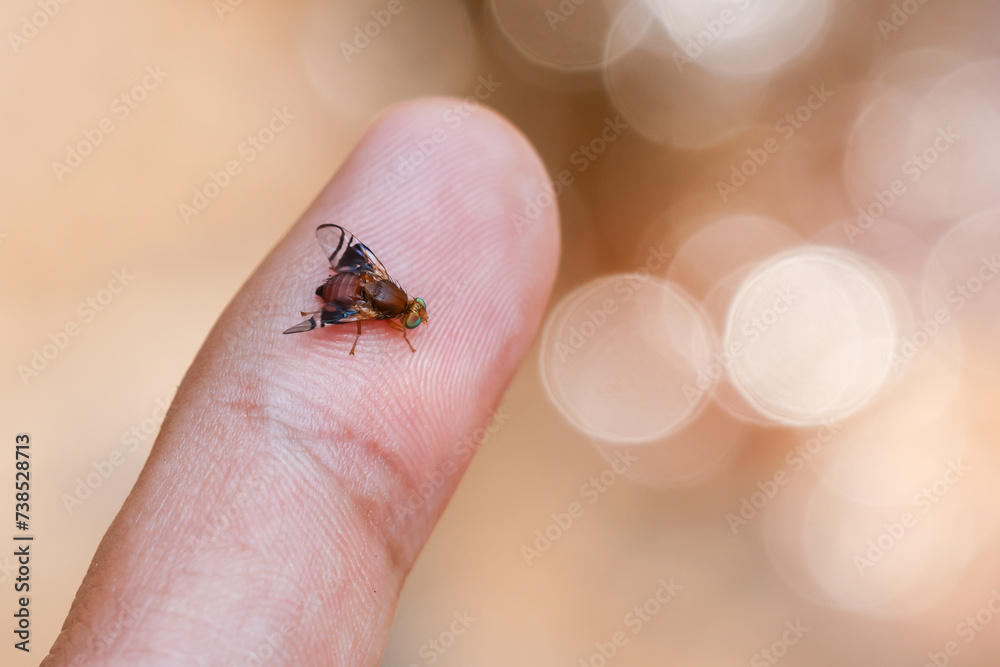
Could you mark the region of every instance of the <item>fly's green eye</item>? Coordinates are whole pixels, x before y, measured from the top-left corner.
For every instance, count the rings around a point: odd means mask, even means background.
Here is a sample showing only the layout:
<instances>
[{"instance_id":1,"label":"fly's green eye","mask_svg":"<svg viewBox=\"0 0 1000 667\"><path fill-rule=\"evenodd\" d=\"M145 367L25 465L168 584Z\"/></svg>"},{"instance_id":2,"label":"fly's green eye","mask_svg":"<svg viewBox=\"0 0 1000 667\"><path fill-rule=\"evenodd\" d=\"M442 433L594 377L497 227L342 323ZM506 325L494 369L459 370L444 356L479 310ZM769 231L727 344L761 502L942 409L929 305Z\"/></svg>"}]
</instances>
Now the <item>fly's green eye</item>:
<instances>
[{"instance_id":1,"label":"fly's green eye","mask_svg":"<svg viewBox=\"0 0 1000 667\"><path fill-rule=\"evenodd\" d=\"M408 315L403 325L408 329L413 329L420 325L423 321L421 313L426 317L426 303L420 298L413 299L417 305L417 308L413 309Z\"/></svg>"}]
</instances>

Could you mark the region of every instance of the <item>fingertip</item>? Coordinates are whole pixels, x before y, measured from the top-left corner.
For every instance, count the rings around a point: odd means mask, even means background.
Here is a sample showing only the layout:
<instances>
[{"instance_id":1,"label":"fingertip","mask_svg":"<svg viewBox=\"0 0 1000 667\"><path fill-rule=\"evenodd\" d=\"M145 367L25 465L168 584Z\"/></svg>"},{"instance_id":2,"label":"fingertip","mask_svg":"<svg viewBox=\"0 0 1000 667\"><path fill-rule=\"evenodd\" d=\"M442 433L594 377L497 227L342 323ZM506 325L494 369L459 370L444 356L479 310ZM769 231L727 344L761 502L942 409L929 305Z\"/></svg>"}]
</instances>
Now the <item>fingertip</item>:
<instances>
[{"instance_id":1,"label":"fingertip","mask_svg":"<svg viewBox=\"0 0 1000 667\"><path fill-rule=\"evenodd\" d=\"M541 318L556 272L559 253L559 220L557 199L541 158L521 132L499 113L463 100L430 97L395 105L377 118L337 174L288 237L298 258L318 262L313 281L321 280L327 273L317 258L314 230L320 224L337 224L347 228L377 254L392 275L415 297L422 297L436 326L414 334L431 358L446 351L453 365L462 359L459 348L472 346L478 353L502 359L510 366L527 345ZM303 311L317 306L307 277L303 283L292 287ZM489 351L479 344L504 341ZM339 338L334 332L306 335ZM308 338L295 341L304 346Z\"/></svg>"}]
</instances>

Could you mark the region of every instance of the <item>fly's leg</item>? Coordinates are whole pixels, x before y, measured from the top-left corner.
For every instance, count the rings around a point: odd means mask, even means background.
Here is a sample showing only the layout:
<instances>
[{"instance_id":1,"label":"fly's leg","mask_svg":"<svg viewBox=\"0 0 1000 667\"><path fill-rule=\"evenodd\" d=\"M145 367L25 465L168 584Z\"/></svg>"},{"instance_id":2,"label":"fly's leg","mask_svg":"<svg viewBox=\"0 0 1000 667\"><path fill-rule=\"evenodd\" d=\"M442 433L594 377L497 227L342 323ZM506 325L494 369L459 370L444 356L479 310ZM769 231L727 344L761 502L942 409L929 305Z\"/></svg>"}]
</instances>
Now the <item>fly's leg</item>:
<instances>
[{"instance_id":1,"label":"fly's leg","mask_svg":"<svg viewBox=\"0 0 1000 667\"><path fill-rule=\"evenodd\" d=\"M388 320L387 323L393 328L399 330L403 333L404 340L407 344L411 350L411 352L415 353L415 349L410 342L407 337L406 332L406 327L402 323L395 320Z\"/></svg>"},{"instance_id":2,"label":"fly's leg","mask_svg":"<svg viewBox=\"0 0 1000 667\"><path fill-rule=\"evenodd\" d=\"M412 353L415 353L415 349L407 338L405 326L404 328L403 326L402 331L404 340L407 344L411 350Z\"/></svg>"},{"instance_id":3,"label":"fly's leg","mask_svg":"<svg viewBox=\"0 0 1000 667\"><path fill-rule=\"evenodd\" d=\"M354 355L356 346L361 334L361 321L359 320L356 322L357 326L357 332L355 340L350 351L349 355Z\"/></svg>"}]
</instances>

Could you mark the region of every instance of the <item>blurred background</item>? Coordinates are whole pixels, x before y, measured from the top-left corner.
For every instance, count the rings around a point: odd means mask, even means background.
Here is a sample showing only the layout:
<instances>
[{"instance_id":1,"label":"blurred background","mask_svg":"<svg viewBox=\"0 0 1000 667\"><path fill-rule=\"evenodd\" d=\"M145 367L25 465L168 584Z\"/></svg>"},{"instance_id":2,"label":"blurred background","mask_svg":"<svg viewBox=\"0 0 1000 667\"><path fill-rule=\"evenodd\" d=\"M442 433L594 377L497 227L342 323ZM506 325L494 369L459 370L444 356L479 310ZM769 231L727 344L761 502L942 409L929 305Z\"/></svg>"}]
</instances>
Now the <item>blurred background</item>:
<instances>
[{"instance_id":1,"label":"blurred background","mask_svg":"<svg viewBox=\"0 0 1000 667\"><path fill-rule=\"evenodd\" d=\"M1000 314L1000 4L967 0L394 0L196 1L6 0L0 8L3 160L0 164L0 263L5 378L0 387L9 460L18 432L32 436L32 654L12 649L14 547L0 549L1 664L36 665L53 641L98 542L136 478L184 371L232 294L332 175L371 120L388 104L422 95L449 95L502 112L531 139L548 166L562 218L564 258L544 330L509 392L470 469L407 583L383 665L417 665L996 665L1000 655L998 395Z\"/></svg>"}]
</instances>

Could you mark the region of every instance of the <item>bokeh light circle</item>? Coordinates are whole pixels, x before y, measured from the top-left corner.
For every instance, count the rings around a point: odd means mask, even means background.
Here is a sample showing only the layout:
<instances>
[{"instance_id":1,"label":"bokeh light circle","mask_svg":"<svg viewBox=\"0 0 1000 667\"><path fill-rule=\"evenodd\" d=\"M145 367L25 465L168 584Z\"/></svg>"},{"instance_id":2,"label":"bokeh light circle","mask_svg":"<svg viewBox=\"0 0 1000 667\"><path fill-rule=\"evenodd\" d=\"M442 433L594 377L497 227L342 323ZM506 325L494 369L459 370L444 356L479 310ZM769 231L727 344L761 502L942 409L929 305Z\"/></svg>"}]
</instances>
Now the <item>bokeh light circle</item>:
<instances>
[{"instance_id":1,"label":"bokeh light circle","mask_svg":"<svg viewBox=\"0 0 1000 667\"><path fill-rule=\"evenodd\" d=\"M382 2L345 3L313 1L306 5L299 28L298 48L303 67L315 91L326 104L337 111L368 119L392 103L422 95L455 93L466 89L473 78L476 49L471 21L465 7L456 0L430 0L420 3L400 3L398 13L391 13Z\"/></svg>"},{"instance_id":2,"label":"bokeh light circle","mask_svg":"<svg viewBox=\"0 0 1000 667\"><path fill-rule=\"evenodd\" d=\"M710 395L711 385L701 372L709 363L714 340L707 320L690 298L669 282L646 274L615 274L591 281L566 296L549 317L542 337L541 374L549 398L573 426L592 437L611 442L648 442L664 438L682 428L701 409Z\"/></svg>"},{"instance_id":3,"label":"bokeh light circle","mask_svg":"<svg viewBox=\"0 0 1000 667\"><path fill-rule=\"evenodd\" d=\"M649 140L686 148L705 148L736 136L751 124L751 119L762 103L764 91L752 82L735 79L722 82L697 70L697 66L686 65L678 48L670 39L662 22L655 18L655 9L637 1L620 14L610 32L606 45L605 85L612 103L636 130Z\"/></svg>"},{"instance_id":4,"label":"bokeh light circle","mask_svg":"<svg viewBox=\"0 0 1000 667\"><path fill-rule=\"evenodd\" d=\"M924 288L925 307L928 315L937 326L935 338L943 331L957 329L962 343L969 350L963 356L967 364L983 372L1000 375L1000 289L1000 209L993 209L974 215L955 226L943 236L933 250L927 265Z\"/></svg>"},{"instance_id":5,"label":"bokeh light circle","mask_svg":"<svg viewBox=\"0 0 1000 667\"><path fill-rule=\"evenodd\" d=\"M605 61L604 49L607 32L622 8L628 4L628 0L590 0L586 2L561 0L490 0L488 6L493 22L507 41L525 58L535 64L561 71L570 72L595 69Z\"/></svg>"},{"instance_id":6,"label":"bokeh light circle","mask_svg":"<svg viewBox=\"0 0 1000 667\"><path fill-rule=\"evenodd\" d=\"M771 74L783 67L819 41L818 37L828 18L828 0L775 0L768 2L756 2L752 0L647 0L657 11L676 46L676 57L710 70L735 76Z\"/></svg>"},{"instance_id":7,"label":"bokeh light circle","mask_svg":"<svg viewBox=\"0 0 1000 667\"><path fill-rule=\"evenodd\" d=\"M683 242L677 250L669 267L667 278L680 284L691 294L701 298L731 274L742 270L779 253L802 245L801 237L782 223L769 217L750 214L738 214L710 219L699 225Z\"/></svg>"},{"instance_id":8,"label":"bokeh light circle","mask_svg":"<svg viewBox=\"0 0 1000 667\"><path fill-rule=\"evenodd\" d=\"M920 501L881 506L852 502L822 484L814 490L805 509L801 531L805 567L829 601L841 608L889 616L913 615L931 606L952 590L966 570L976 546L976 520L959 497L968 494L960 487L951 487L944 502ZM943 466L937 473L962 482L949 465L962 472L966 465L953 462ZM932 478L927 480L928 485L939 483Z\"/></svg>"},{"instance_id":9,"label":"bokeh light circle","mask_svg":"<svg viewBox=\"0 0 1000 667\"><path fill-rule=\"evenodd\" d=\"M966 216L981 210L1000 205L1000 191L997 187L1000 171L997 156L1000 152L1000 59L969 63L943 79L924 98L912 122L908 179L932 211L942 216Z\"/></svg>"},{"instance_id":10,"label":"bokeh light circle","mask_svg":"<svg viewBox=\"0 0 1000 667\"><path fill-rule=\"evenodd\" d=\"M595 440L594 445L598 453L611 464L623 449L636 459L624 474L630 481L654 488L686 488L707 482L729 465L744 443L746 429L744 423L731 417L717 403L709 402L693 421L685 426L682 430L656 442L651 442L638 447Z\"/></svg>"},{"instance_id":11,"label":"bokeh light circle","mask_svg":"<svg viewBox=\"0 0 1000 667\"><path fill-rule=\"evenodd\" d=\"M896 324L890 299L877 274L852 254L813 246L780 256L749 275L733 298L726 327L724 349L731 359L730 376L735 386L755 409L775 421L791 425L807 425L842 419L869 403L889 376L896 339Z\"/></svg>"}]
</instances>

